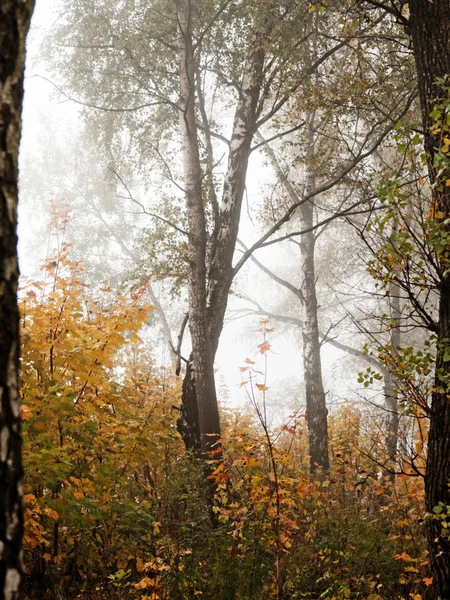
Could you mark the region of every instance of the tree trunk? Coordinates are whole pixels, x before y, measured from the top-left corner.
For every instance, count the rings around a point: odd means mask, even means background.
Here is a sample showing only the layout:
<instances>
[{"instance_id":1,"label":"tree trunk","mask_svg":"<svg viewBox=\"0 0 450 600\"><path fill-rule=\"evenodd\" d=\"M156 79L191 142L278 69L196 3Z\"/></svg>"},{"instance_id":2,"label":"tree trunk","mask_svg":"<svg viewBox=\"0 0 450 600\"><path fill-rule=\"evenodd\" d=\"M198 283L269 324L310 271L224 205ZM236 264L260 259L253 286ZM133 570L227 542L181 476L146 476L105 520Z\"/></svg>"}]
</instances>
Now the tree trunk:
<instances>
[{"instance_id":1,"label":"tree trunk","mask_svg":"<svg viewBox=\"0 0 450 600\"><path fill-rule=\"evenodd\" d=\"M299 244L301 253L299 269L302 277L302 285L298 288L272 273L254 258L254 262L268 275L291 291L300 301L302 316L297 322L301 328L303 345L303 375L305 383L306 409L310 451L310 469L313 474L318 468L329 470L327 412L323 383L320 352L321 348L317 309L315 262L315 242L314 233L310 231L301 235ZM265 150L292 204L299 205L297 212L299 220L300 230L309 230L313 225L314 199L303 201L283 171L272 148L266 144ZM304 194L308 195L315 191L314 152L314 133L310 127L308 135L308 144ZM264 143L264 138L259 134L258 139ZM306 119L311 123L311 114Z\"/></svg>"},{"instance_id":2,"label":"tree trunk","mask_svg":"<svg viewBox=\"0 0 450 600\"><path fill-rule=\"evenodd\" d=\"M428 167L431 183L435 184L439 177L437 170L434 166L435 148L437 141L430 131L431 120L429 114L432 109L434 100L442 95L442 91L436 84L436 79L450 73L450 3L444 0L411 0L409 4L411 16L409 25L416 63L425 137L425 149L429 155ZM426 510L432 514L435 507L442 503L446 506L450 504L450 403L448 397L448 389L450 378L450 362L444 359L444 352L448 351L450 335L450 275L447 264L441 264L441 279L439 291L439 327L437 343L435 390L432 395L428 444L428 453L425 482ZM431 565L435 594L444 600L450 598L450 544L448 539L442 536L441 522L430 518L427 529ZM443 183L441 191L435 185L432 190L432 198L436 211L443 212L442 222L450 217L450 188ZM450 248L446 248L444 254L448 254Z\"/></svg>"},{"instance_id":3,"label":"tree trunk","mask_svg":"<svg viewBox=\"0 0 450 600\"><path fill-rule=\"evenodd\" d=\"M300 230L307 232L300 236L300 272L303 279L300 289L300 295L302 307L302 319L303 365L306 394L306 416L309 438L310 470L312 474L319 468L329 470L327 414L326 402L323 384L320 351L320 343L317 308L315 263L314 265L315 242L314 233L310 230L313 225L314 200L308 200L299 207ZM311 194L315 188L315 177L314 164L315 156L313 124L314 116L309 114L307 121L309 125L308 136L308 143L305 182L305 195Z\"/></svg>"},{"instance_id":4,"label":"tree trunk","mask_svg":"<svg viewBox=\"0 0 450 600\"><path fill-rule=\"evenodd\" d=\"M249 157L251 150L251 143L254 135L257 115L257 105L261 87L264 58L264 52L261 48L251 54L244 66L239 98L235 113L229 152L227 170L224 183L220 211L220 224L215 238L212 242L211 260L208 275L208 297L210 329L214 351L216 351L228 301L228 296L234 275L233 268L233 260L236 244Z\"/></svg>"},{"instance_id":5,"label":"tree trunk","mask_svg":"<svg viewBox=\"0 0 450 600\"><path fill-rule=\"evenodd\" d=\"M397 461L397 451L399 431L399 414L397 404L398 400L396 388L396 381L394 375L389 370L385 373L384 380L384 390L386 417L385 436L385 444L388 457L387 468L384 475L389 476L392 482L395 478L395 469ZM397 348L400 344L400 319L401 315L400 302L400 288L397 283L392 282L389 289L390 307L390 311L392 327L390 334L390 343L394 357L397 353Z\"/></svg>"},{"instance_id":6,"label":"tree trunk","mask_svg":"<svg viewBox=\"0 0 450 600\"><path fill-rule=\"evenodd\" d=\"M178 0L180 35L179 47L181 94L180 128L182 132L185 174L184 184L188 209L189 257L189 322L192 344L192 353L188 363L183 384L182 404L178 428L187 448L204 452L212 449L220 434L220 426L214 378L213 363L218 346L233 277L233 261L252 139L254 134L264 58L264 52L260 49L254 52L246 62L234 120L222 197L212 238L208 240L205 218L202 183L203 175L200 165L195 110L195 69L190 24L188 0Z\"/></svg>"},{"instance_id":7,"label":"tree trunk","mask_svg":"<svg viewBox=\"0 0 450 600\"><path fill-rule=\"evenodd\" d=\"M201 441L197 401L195 378L191 354L187 364L182 387L182 401L180 409L180 416L177 422L177 428L184 442L187 449L199 452L201 449Z\"/></svg>"},{"instance_id":8,"label":"tree trunk","mask_svg":"<svg viewBox=\"0 0 450 600\"><path fill-rule=\"evenodd\" d=\"M195 109L195 61L192 37L190 0L178 0L177 6L179 63L180 73L180 98L179 121L183 145L184 179L188 226L189 296L189 323L192 345L192 364L194 368L196 400L198 411L198 423L200 431L200 450L205 454L214 447L220 437L220 426L213 367L213 356L209 334L206 294L206 271L207 239L206 222L202 190L202 172L199 153L198 136Z\"/></svg>"},{"instance_id":9,"label":"tree trunk","mask_svg":"<svg viewBox=\"0 0 450 600\"><path fill-rule=\"evenodd\" d=\"M17 303L18 270L17 249L18 155L21 130L21 115L23 95L23 80L25 53L25 41L34 4L32 0L2 0L0 7L0 600L15 600L21 596L23 568L22 559L22 540L23 532L22 483L23 473L21 457L20 402L18 391L19 346L19 319Z\"/></svg>"}]
</instances>

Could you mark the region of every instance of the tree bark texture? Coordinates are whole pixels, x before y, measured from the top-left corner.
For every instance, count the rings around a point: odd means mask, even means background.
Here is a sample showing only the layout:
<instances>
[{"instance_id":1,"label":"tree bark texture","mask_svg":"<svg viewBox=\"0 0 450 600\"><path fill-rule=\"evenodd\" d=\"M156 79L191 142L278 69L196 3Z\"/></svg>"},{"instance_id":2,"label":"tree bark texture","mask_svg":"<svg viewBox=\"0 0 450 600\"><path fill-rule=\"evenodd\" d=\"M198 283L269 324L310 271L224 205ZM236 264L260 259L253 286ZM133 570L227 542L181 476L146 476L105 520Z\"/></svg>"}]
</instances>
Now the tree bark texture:
<instances>
[{"instance_id":1,"label":"tree bark texture","mask_svg":"<svg viewBox=\"0 0 450 600\"><path fill-rule=\"evenodd\" d=\"M442 91L436 84L436 79L450 73L450 2L443 0L411 0L409 4L410 10L409 26L416 63L425 137L425 149L429 155L428 166L431 183L436 183L439 176L434 164L435 150L437 141L430 131L431 119L429 115L433 107L433 101L442 95ZM450 402L448 396L448 390L450 383L450 362L444 360L444 353L450 342L450 276L447 265L441 264L441 279L439 293L439 326L437 348L435 390L432 395L428 444L428 453L425 483L426 509L430 514L441 501L445 506L450 505ZM450 544L448 538L443 537L441 523L437 520L429 519L427 530L435 596L445 600L450 598ZM432 200L436 210L444 214L442 221L450 217L450 188L446 187L444 182L443 191L439 191L436 185L432 190Z\"/></svg>"},{"instance_id":2,"label":"tree bark texture","mask_svg":"<svg viewBox=\"0 0 450 600\"><path fill-rule=\"evenodd\" d=\"M302 336L303 364L306 398L306 417L309 439L310 470L313 474L319 467L325 471L329 469L327 413L325 393L323 385L320 351L320 342L318 320L318 311L316 289L315 260L315 240L314 233L310 230L313 225L314 213L314 199L301 203L298 211L300 230L308 232L301 235L299 240L300 252L300 271L302 278L300 293L302 309ZM308 197L315 189L315 174L314 167L315 153L314 148L313 115L309 115L307 120L309 124L308 135L308 143L305 182L305 193Z\"/></svg>"},{"instance_id":3,"label":"tree bark texture","mask_svg":"<svg viewBox=\"0 0 450 600\"><path fill-rule=\"evenodd\" d=\"M188 224L189 297L189 323L192 345L192 364L194 369L196 400L200 433L200 450L205 453L212 449L220 437L220 426L213 367L214 360L209 333L206 294L206 272L207 238L206 221L203 197L202 180L203 176L199 154L198 135L195 111L195 62L192 38L190 0L178 0L177 5L179 61L180 75L180 98L179 121L183 144L184 182Z\"/></svg>"},{"instance_id":4,"label":"tree bark texture","mask_svg":"<svg viewBox=\"0 0 450 600\"><path fill-rule=\"evenodd\" d=\"M18 270L17 245L18 157L21 128L21 116L23 96L23 81L26 37L34 4L33 0L1 0L0 5L0 600L15 600L21 597L23 568L22 559L22 540L23 532L22 483L23 473L21 456L20 401L18 393L19 342L19 319L17 303Z\"/></svg>"},{"instance_id":5,"label":"tree bark texture","mask_svg":"<svg viewBox=\"0 0 450 600\"><path fill-rule=\"evenodd\" d=\"M251 148L251 143L254 135L257 116L257 106L261 88L264 59L264 52L261 48L251 54L244 66L244 71L240 89L240 95L235 112L226 173L221 200L218 231L212 242L211 260L208 271L208 297L210 332L214 353L216 352L228 301L228 296L234 275L233 270L233 259L237 238L248 164Z\"/></svg>"},{"instance_id":6,"label":"tree bark texture","mask_svg":"<svg viewBox=\"0 0 450 600\"><path fill-rule=\"evenodd\" d=\"M196 118L195 59L193 50L189 0L178 0L180 82L181 94L180 127L183 139L184 169L189 235L189 322L192 344L192 353L188 363L183 384L182 403L178 429L187 447L202 452L211 450L220 436L220 426L214 377L213 362L218 346L233 277L233 262L248 163L257 115L257 105L260 92L264 54L262 50L255 51L246 62L234 120L222 197L212 238L208 238L204 206L205 194L199 151Z\"/></svg>"}]
</instances>

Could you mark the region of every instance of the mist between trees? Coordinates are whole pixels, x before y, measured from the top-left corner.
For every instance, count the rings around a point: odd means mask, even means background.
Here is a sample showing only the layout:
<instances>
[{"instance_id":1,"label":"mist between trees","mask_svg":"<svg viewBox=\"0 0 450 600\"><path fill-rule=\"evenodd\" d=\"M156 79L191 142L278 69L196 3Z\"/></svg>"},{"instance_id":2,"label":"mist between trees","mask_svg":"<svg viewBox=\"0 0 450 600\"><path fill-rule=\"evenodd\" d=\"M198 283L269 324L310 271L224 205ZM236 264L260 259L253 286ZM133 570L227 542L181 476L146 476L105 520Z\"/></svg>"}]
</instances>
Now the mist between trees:
<instances>
[{"instance_id":1,"label":"mist between trees","mask_svg":"<svg viewBox=\"0 0 450 600\"><path fill-rule=\"evenodd\" d=\"M22 349L20 367L25 516L24 565L19 560L21 525L11 545L7 524L20 503L1 504L0 539L0 598L237 599L450 599L450 410L449 406L450 332L450 6L443 0L279 0L150 0L40 1L30 33L20 175L22 284L19 293ZM20 447L8 443L18 426L3 407L0 459L7 466L6 448L15 455L15 476L2 471L5 499L21 477Z\"/></svg>"}]
</instances>

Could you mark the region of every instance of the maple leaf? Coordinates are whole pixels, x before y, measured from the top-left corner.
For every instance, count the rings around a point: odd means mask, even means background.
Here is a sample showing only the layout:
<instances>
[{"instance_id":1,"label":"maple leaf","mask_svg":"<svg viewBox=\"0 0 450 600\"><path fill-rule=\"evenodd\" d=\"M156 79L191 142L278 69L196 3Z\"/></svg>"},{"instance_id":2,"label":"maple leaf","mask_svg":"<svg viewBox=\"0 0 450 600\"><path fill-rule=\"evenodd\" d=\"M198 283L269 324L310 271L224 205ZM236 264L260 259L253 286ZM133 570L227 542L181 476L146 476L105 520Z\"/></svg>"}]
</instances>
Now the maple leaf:
<instances>
[{"instance_id":1,"label":"maple leaf","mask_svg":"<svg viewBox=\"0 0 450 600\"><path fill-rule=\"evenodd\" d=\"M409 555L405 552L404 552L400 554L395 554L394 557L397 560L402 560L408 562L412 561L413 560L410 555Z\"/></svg>"},{"instance_id":2,"label":"maple leaf","mask_svg":"<svg viewBox=\"0 0 450 600\"><path fill-rule=\"evenodd\" d=\"M270 350L271 346L269 342L265 341L264 342L258 345L259 350L261 354L265 354L266 352Z\"/></svg>"}]
</instances>

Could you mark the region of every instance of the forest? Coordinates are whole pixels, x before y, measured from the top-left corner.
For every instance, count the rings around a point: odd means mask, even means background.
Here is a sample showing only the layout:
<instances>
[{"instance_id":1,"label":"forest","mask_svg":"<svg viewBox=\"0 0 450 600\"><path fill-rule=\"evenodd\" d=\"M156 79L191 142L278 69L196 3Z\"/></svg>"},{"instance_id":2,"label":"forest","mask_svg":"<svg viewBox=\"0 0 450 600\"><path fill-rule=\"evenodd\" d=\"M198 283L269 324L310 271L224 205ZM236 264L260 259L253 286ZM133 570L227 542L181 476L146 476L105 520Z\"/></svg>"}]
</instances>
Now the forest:
<instances>
[{"instance_id":1,"label":"forest","mask_svg":"<svg viewBox=\"0 0 450 600\"><path fill-rule=\"evenodd\" d=\"M450 1L441 0L0 0L0 600L214 600L450 600Z\"/></svg>"}]
</instances>

